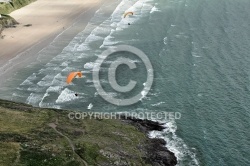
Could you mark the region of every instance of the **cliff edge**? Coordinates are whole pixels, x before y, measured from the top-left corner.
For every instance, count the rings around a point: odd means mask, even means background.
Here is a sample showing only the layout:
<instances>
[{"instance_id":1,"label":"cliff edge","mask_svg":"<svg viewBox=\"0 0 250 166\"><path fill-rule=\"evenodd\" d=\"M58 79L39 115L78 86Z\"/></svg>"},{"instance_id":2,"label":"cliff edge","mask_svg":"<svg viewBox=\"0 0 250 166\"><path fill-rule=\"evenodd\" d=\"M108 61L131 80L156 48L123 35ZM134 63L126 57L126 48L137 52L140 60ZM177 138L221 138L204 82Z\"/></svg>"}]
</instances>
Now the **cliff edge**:
<instances>
[{"instance_id":1,"label":"cliff edge","mask_svg":"<svg viewBox=\"0 0 250 166\"><path fill-rule=\"evenodd\" d=\"M72 166L91 165L110 166L114 165L159 166L173 166L177 164L177 160L173 153L168 150L165 146L166 142L161 139L148 139L147 132L153 130L162 130L163 128L159 123L146 120L140 120L131 118L113 119L113 120L93 118L77 119L72 120L68 117L69 111L52 109L39 108L35 108L29 105L2 100L0 100L0 145L1 149L0 154L0 166L24 165L29 166Z\"/></svg>"}]
</instances>

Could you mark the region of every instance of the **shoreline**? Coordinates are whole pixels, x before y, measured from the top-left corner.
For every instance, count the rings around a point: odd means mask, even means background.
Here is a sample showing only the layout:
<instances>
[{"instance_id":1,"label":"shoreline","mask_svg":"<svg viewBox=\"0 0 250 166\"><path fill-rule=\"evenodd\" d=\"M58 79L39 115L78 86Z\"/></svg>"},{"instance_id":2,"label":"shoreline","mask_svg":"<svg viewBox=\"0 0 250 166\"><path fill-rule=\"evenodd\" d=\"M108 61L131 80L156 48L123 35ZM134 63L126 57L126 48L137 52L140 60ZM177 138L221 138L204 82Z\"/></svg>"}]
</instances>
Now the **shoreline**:
<instances>
[{"instance_id":1,"label":"shoreline","mask_svg":"<svg viewBox=\"0 0 250 166\"><path fill-rule=\"evenodd\" d=\"M2 35L5 35L4 39L0 39L0 75L2 78L0 82L0 85L3 85L10 76L31 63L37 61L37 54L45 48L49 46L53 41L61 36L65 42L61 47L61 50L80 32L86 27L88 23L94 15L97 10L105 3L105 0L98 0L82 2L81 0L75 0L71 2L57 0L53 1L47 0L43 1L38 0L20 9L14 11L10 14L16 21L20 23L16 28L8 28L3 30ZM117 2L114 0L107 2L110 4ZM69 32L69 28L74 28L73 31ZM28 24L32 25L28 27L24 27ZM111 8L109 12L113 12ZM63 35L67 37L63 38Z\"/></svg>"},{"instance_id":2,"label":"shoreline","mask_svg":"<svg viewBox=\"0 0 250 166\"><path fill-rule=\"evenodd\" d=\"M84 21L80 23L81 29L75 26L76 30L73 35L72 32L65 42L65 46L61 46L62 49L85 27L98 9L104 4L105 0L94 0L94 2L85 2L83 6L77 10L74 10L70 15L65 18L63 16L67 15L67 13L54 18L51 20L55 25L50 24L50 22L43 21L39 20L41 27L39 27L39 24L35 24L32 22L19 21L25 18L17 14L22 10L29 8L33 5L39 6L36 2L40 2L39 0L18 10L11 13L10 15L17 20L20 24L15 28L4 29L3 35L6 35L5 39L0 40L0 49L3 50L0 54L0 75L2 78L0 81L0 85L4 85L6 79L11 77L12 73L14 73L33 62L38 61L37 57L40 51L50 46L53 41L58 38L63 38L62 35L66 33L68 29L74 27L74 23L78 23L79 19L84 20ZM166 147L166 143L163 139L151 138L153 139L147 138L146 143L142 150L146 152L145 157L145 162L154 163L151 165L176 165L177 160L173 152L169 151ZM131 125L135 127L145 135L154 128L157 128L159 131L163 129L159 123L155 123L151 121L145 120L140 120L131 118L127 120L123 120L124 123ZM54 122L52 122L50 127L57 132L56 127ZM21 107L20 110L25 112L27 107ZM118 1L114 0L107 2L111 4ZM54 27L48 31L50 32L45 32L49 27ZM32 26L25 27L24 25L30 25ZM72 143L70 140L69 142L70 146ZM24 39L21 43L20 39ZM54 6L51 3L47 5L50 5ZM46 6L40 6L42 7L47 8ZM12 47L13 44L18 44ZM61 51L57 50L58 54ZM111 9L110 12L114 12ZM35 16L39 18L39 15ZM33 19L36 19L33 15ZM80 17L84 15L84 18ZM80 2L80 0L75 1ZM29 112L29 107L27 109ZM34 10L34 7L31 9Z\"/></svg>"}]
</instances>

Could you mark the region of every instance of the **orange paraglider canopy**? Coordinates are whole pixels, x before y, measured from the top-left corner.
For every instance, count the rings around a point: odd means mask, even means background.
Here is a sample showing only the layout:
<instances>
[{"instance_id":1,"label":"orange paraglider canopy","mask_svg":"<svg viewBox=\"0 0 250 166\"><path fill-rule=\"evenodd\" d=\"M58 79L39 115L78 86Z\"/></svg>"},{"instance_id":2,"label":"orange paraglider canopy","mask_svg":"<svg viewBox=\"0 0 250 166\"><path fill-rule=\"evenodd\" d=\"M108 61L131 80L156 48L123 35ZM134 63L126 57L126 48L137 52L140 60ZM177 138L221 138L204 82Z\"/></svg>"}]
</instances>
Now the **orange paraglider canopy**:
<instances>
[{"instance_id":1,"label":"orange paraglider canopy","mask_svg":"<svg viewBox=\"0 0 250 166\"><path fill-rule=\"evenodd\" d=\"M69 85L75 77L78 76L78 77L82 77L82 73L80 72L71 72L68 76L66 81Z\"/></svg>"},{"instance_id":2,"label":"orange paraglider canopy","mask_svg":"<svg viewBox=\"0 0 250 166\"><path fill-rule=\"evenodd\" d=\"M134 13L132 12L127 12L124 14L124 18L125 18L129 15L134 15Z\"/></svg>"}]
</instances>

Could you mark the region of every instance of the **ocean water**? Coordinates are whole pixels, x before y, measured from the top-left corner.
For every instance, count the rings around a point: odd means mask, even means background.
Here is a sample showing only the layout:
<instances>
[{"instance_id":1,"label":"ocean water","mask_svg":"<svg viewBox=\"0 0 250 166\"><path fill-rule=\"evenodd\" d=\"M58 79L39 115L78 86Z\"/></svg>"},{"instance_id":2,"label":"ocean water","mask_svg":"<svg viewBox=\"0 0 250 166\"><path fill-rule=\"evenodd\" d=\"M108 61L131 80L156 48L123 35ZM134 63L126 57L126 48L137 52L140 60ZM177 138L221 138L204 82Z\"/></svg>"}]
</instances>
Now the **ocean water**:
<instances>
[{"instance_id":1,"label":"ocean water","mask_svg":"<svg viewBox=\"0 0 250 166\"><path fill-rule=\"evenodd\" d=\"M89 110L98 112L180 112L182 116L179 120L165 121L161 119L151 119L163 122L166 128L163 132L151 132L148 136L164 138L167 142L166 146L178 156L178 166L250 166L250 160L250 55L250 0L141 0L137 1L121 0L113 4L117 6L111 15L104 14L108 6L104 4L95 14L87 26L68 43L66 47L60 48L61 40L51 43L49 47L40 52L36 61L14 75L6 87L2 87L5 91L0 97L30 104L35 106L79 110ZM151 61L154 71L154 80L153 85L147 96L137 103L129 106L120 107L110 104L101 98L96 92L92 77L93 68L96 60L104 50L110 47L123 44L130 45L143 51ZM139 58L131 54L122 52L109 59L102 66L102 72L101 83L112 97L122 97L119 93L111 90L108 79L105 75L111 62L119 56L131 58L139 67L132 73L125 65L117 69L117 79L120 84L126 85L131 78L139 83L135 89L125 95L132 96L142 90L146 77L146 70ZM84 78L76 79L68 86L65 81L67 74L72 71L83 71ZM133 11L135 15L123 18L124 11ZM61 52L54 55L54 50Z\"/></svg>"}]
</instances>

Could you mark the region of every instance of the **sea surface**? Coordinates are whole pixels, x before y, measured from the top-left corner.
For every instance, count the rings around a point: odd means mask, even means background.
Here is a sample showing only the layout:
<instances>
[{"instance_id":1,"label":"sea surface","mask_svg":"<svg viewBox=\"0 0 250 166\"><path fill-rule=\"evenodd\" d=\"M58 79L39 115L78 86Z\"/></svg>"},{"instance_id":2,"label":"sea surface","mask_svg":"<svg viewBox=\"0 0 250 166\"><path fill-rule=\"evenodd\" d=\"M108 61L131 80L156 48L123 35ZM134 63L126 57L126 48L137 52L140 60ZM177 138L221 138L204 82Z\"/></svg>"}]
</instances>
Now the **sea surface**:
<instances>
[{"instance_id":1,"label":"sea surface","mask_svg":"<svg viewBox=\"0 0 250 166\"><path fill-rule=\"evenodd\" d=\"M128 0L120 0L111 5L117 6L110 16L104 13L109 6L105 4L98 10L85 28L71 40L65 48L60 47L61 40L55 40L46 48L40 51L36 61L13 75L6 86L1 87L2 92L0 97L30 104L34 106L98 112L178 112L182 114L181 119L168 120L153 118L152 120L163 122L166 128L163 132L151 132L149 136L164 138L167 142L167 147L177 155L179 166L250 166L250 49L250 0L140 0L136 1ZM153 85L149 93L136 104L121 107L110 104L101 97L95 89L92 77L93 68L96 60L104 50L117 45L131 45L143 51L148 57L154 69L154 78ZM147 76L147 72L141 60L133 54L126 52L120 52L105 61L101 67L101 85L105 87L110 96L118 98L123 96L111 88L107 76L109 66L116 57L128 57L137 64L137 68L132 71L125 65L119 67L116 72L118 84L126 85L130 79L136 80L138 84L133 91L126 93L126 97L134 95L142 90ZM69 86L65 81L68 74L73 71L82 71L84 78L76 78ZM123 14L127 11L133 11L135 15L124 18ZM55 51L61 52L51 57Z\"/></svg>"}]
</instances>

